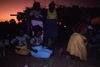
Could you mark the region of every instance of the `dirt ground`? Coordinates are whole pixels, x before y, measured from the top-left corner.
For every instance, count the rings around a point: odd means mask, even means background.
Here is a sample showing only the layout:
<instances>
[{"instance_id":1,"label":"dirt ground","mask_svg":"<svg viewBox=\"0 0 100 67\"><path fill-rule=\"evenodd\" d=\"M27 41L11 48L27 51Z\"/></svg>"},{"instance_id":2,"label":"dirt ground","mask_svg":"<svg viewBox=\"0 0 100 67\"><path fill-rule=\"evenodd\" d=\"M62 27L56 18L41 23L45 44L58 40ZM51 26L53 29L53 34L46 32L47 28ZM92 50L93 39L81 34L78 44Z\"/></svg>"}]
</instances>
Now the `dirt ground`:
<instances>
[{"instance_id":1,"label":"dirt ground","mask_svg":"<svg viewBox=\"0 0 100 67\"><path fill-rule=\"evenodd\" d=\"M25 65L28 65L28 67L100 67L100 52L95 49L89 49L88 52L88 60L85 62L81 61L77 59L68 60L67 61L66 56L64 53L61 58L59 54L59 48L61 47L57 47L55 51L55 54L48 59L41 59L29 56L22 56L14 54L10 54L9 56L6 56L2 58L0 58L0 67L25 67ZM62 44L64 43L60 43L58 44Z\"/></svg>"}]
</instances>

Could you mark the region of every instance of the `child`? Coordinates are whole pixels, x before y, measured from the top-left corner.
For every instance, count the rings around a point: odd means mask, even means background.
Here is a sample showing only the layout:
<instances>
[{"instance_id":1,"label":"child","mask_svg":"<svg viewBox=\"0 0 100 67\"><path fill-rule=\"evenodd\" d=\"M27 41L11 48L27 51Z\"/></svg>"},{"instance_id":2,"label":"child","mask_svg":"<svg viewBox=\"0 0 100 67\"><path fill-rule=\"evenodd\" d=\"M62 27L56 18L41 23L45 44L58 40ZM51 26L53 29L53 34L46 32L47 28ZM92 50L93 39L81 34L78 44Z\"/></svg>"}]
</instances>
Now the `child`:
<instances>
[{"instance_id":1,"label":"child","mask_svg":"<svg viewBox=\"0 0 100 67\"><path fill-rule=\"evenodd\" d=\"M30 40L30 44L31 48L30 46L30 52L33 57L42 58L49 58L51 56L52 52L51 50L47 49L47 48L42 46L42 38L41 40L42 28L39 26L34 26L34 35ZM32 49L37 51L33 52L35 51L32 51Z\"/></svg>"},{"instance_id":2,"label":"child","mask_svg":"<svg viewBox=\"0 0 100 67\"><path fill-rule=\"evenodd\" d=\"M27 48L28 42L30 38L27 34L25 34L23 30L20 30L19 35L15 37L15 38L11 40L11 44L15 44L15 51L17 54L24 55L28 55L29 53L29 49Z\"/></svg>"}]
</instances>

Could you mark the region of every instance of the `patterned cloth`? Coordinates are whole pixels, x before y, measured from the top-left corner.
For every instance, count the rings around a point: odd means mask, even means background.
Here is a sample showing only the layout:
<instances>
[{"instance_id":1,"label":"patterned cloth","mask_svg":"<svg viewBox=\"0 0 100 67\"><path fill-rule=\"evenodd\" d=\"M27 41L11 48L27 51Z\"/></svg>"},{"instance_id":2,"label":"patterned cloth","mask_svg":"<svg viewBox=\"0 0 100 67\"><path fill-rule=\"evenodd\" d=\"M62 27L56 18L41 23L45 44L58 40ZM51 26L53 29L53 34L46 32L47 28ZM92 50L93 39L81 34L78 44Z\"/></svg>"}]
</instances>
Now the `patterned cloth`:
<instances>
[{"instance_id":1,"label":"patterned cloth","mask_svg":"<svg viewBox=\"0 0 100 67\"><path fill-rule=\"evenodd\" d=\"M30 38L31 37L26 34L25 33L22 37L18 36L17 36L13 39L11 40L11 44L16 43L14 42L18 42L18 45L23 46L21 45L27 44L27 40L30 39Z\"/></svg>"}]
</instances>

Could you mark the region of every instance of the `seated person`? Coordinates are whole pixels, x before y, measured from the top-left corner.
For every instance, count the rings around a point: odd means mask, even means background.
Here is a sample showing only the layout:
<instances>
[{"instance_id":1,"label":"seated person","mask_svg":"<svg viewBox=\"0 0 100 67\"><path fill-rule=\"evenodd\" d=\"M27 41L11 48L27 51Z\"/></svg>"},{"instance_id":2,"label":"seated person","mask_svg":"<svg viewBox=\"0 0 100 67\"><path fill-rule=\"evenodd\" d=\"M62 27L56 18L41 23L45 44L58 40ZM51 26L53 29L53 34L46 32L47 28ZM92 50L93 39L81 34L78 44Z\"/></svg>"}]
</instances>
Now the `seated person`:
<instances>
[{"instance_id":1,"label":"seated person","mask_svg":"<svg viewBox=\"0 0 100 67\"><path fill-rule=\"evenodd\" d=\"M70 56L73 57L74 56L78 58L83 61L86 61L87 59L87 48L86 50L87 41L85 29L84 26L83 28L81 24L80 26L76 26L76 27L73 33L70 37L67 47L66 51L69 52Z\"/></svg>"},{"instance_id":2,"label":"seated person","mask_svg":"<svg viewBox=\"0 0 100 67\"><path fill-rule=\"evenodd\" d=\"M15 44L15 52L20 55L28 55L29 53L29 49L27 48L28 42L30 38L27 34L25 34L23 30L20 30L19 33L19 35L15 37L15 38L11 40L11 44Z\"/></svg>"},{"instance_id":3,"label":"seated person","mask_svg":"<svg viewBox=\"0 0 100 67\"><path fill-rule=\"evenodd\" d=\"M51 56L52 52L52 51L43 46L42 45L42 41L41 36L42 32L42 28L38 26L34 26L34 35L30 40L30 46L32 46L28 49L30 49L30 52L33 57L42 58L49 58Z\"/></svg>"}]
</instances>

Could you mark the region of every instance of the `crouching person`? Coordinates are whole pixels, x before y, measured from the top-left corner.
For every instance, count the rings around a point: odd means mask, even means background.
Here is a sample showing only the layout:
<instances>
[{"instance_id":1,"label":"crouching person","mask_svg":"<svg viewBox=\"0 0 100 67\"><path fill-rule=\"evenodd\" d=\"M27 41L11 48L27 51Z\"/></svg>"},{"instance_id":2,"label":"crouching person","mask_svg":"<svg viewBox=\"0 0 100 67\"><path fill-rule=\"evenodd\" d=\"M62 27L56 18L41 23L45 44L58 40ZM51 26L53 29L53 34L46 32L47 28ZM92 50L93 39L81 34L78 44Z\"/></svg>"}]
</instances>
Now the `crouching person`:
<instances>
[{"instance_id":1,"label":"crouching person","mask_svg":"<svg viewBox=\"0 0 100 67\"><path fill-rule=\"evenodd\" d=\"M23 30L20 30L19 33L19 35L15 37L15 38L11 40L11 44L15 44L15 52L20 55L28 55L29 53L29 49L27 48L28 42L30 38L27 34L25 34Z\"/></svg>"},{"instance_id":2,"label":"crouching person","mask_svg":"<svg viewBox=\"0 0 100 67\"><path fill-rule=\"evenodd\" d=\"M77 27L73 29L75 29L73 33L70 37L66 51L70 53L70 57L74 57L73 56L78 58L83 61L87 61L87 47L86 49L87 41L86 34L85 27L81 27L84 25L79 25L81 26L75 26Z\"/></svg>"},{"instance_id":3,"label":"crouching person","mask_svg":"<svg viewBox=\"0 0 100 67\"><path fill-rule=\"evenodd\" d=\"M42 28L38 26L34 26L34 34L30 40L30 46L32 46L28 49L30 49L30 52L33 57L42 58L49 58L51 56L52 52L52 51L43 46L42 45L42 41L41 36L42 32Z\"/></svg>"}]
</instances>

